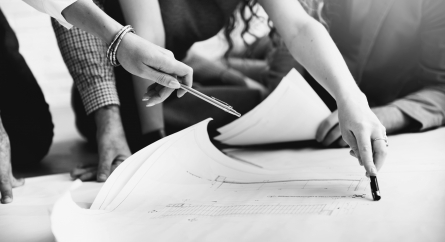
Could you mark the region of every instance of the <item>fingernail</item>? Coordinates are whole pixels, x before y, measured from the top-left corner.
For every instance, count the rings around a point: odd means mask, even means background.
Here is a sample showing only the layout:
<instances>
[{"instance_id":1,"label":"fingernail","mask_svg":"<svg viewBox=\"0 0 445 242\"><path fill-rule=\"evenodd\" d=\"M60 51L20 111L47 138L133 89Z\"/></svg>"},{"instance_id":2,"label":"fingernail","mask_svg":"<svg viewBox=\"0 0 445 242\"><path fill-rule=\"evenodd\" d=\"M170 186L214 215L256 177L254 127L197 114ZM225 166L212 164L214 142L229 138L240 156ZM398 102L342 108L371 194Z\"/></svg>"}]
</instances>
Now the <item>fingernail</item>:
<instances>
[{"instance_id":1,"label":"fingernail","mask_svg":"<svg viewBox=\"0 0 445 242\"><path fill-rule=\"evenodd\" d=\"M3 204L10 203L12 202L12 198L10 197L4 197L3 199L2 197L2 202Z\"/></svg>"},{"instance_id":2,"label":"fingernail","mask_svg":"<svg viewBox=\"0 0 445 242\"><path fill-rule=\"evenodd\" d=\"M150 103L152 104L147 104L146 107L151 107L155 105L156 104Z\"/></svg>"},{"instance_id":3,"label":"fingernail","mask_svg":"<svg viewBox=\"0 0 445 242\"><path fill-rule=\"evenodd\" d=\"M107 176L104 174L100 174L102 175L99 175L97 179L99 180L97 181L106 181L107 180Z\"/></svg>"},{"instance_id":4,"label":"fingernail","mask_svg":"<svg viewBox=\"0 0 445 242\"><path fill-rule=\"evenodd\" d=\"M141 99L143 100L141 101L148 101L149 99L150 98L145 97Z\"/></svg>"},{"instance_id":5,"label":"fingernail","mask_svg":"<svg viewBox=\"0 0 445 242\"><path fill-rule=\"evenodd\" d=\"M173 88L177 89L175 88L180 88L180 85L178 81L171 80L170 82L169 80L168 87Z\"/></svg>"},{"instance_id":6,"label":"fingernail","mask_svg":"<svg viewBox=\"0 0 445 242\"><path fill-rule=\"evenodd\" d=\"M375 167L371 167L371 171L372 175L377 175L377 171Z\"/></svg>"}]
</instances>

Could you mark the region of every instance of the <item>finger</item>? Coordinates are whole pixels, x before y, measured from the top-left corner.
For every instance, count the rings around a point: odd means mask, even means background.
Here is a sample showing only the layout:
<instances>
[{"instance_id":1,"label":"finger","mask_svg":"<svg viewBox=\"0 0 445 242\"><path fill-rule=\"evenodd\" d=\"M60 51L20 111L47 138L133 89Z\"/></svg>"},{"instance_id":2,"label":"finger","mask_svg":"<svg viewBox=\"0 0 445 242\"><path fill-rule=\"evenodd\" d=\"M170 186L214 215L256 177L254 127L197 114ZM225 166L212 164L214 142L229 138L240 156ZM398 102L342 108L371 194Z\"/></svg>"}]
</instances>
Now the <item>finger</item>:
<instances>
[{"instance_id":1,"label":"finger","mask_svg":"<svg viewBox=\"0 0 445 242\"><path fill-rule=\"evenodd\" d=\"M25 184L25 179L21 178L17 179L16 178L12 178L12 187L14 188L22 186Z\"/></svg>"},{"instance_id":2,"label":"finger","mask_svg":"<svg viewBox=\"0 0 445 242\"><path fill-rule=\"evenodd\" d=\"M142 101L147 101L153 96L157 94L157 89L161 89L159 88L162 87L162 86L156 83L155 83L151 85L150 84L147 88L147 91L145 92L143 96Z\"/></svg>"},{"instance_id":3,"label":"finger","mask_svg":"<svg viewBox=\"0 0 445 242\"><path fill-rule=\"evenodd\" d=\"M368 175L372 176L376 176L377 174L377 170L374 164L373 158L373 154L371 142L371 136L368 132L364 131L362 131L362 132L355 135L357 138L357 143L359 151L359 155L363 164Z\"/></svg>"},{"instance_id":4,"label":"finger","mask_svg":"<svg viewBox=\"0 0 445 242\"><path fill-rule=\"evenodd\" d=\"M319 126L316 133L316 139L318 142L322 142L326 137L331 129L337 125L338 125L339 121L338 120L338 115L337 111L334 111L329 117L324 120L323 121Z\"/></svg>"},{"instance_id":5,"label":"finger","mask_svg":"<svg viewBox=\"0 0 445 242\"><path fill-rule=\"evenodd\" d=\"M118 162L116 162L112 164L111 169L113 173L114 171L118 166L122 164L122 162L120 161Z\"/></svg>"},{"instance_id":6,"label":"finger","mask_svg":"<svg viewBox=\"0 0 445 242\"><path fill-rule=\"evenodd\" d=\"M153 90L147 93L150 97L146 104L147 107L153 106L162 102L170 96L170 95L174 90L174 89L163 87L159 90Z\"/></svg>"},{"instance_id":7,"label":"finger","mask_svg":"<svg viewBox=\"0 0 445 242\"><path fill-rule=\"evenodd\" d=\"M177 92L177 97L180 98L186 94L187 92L187 91L182 89L178 89ZM187 83L187 79L186 81L184 77L180 77L177 79L179 79L181 83L190 87L191 87L191 83Z\"/></svg>"},{"instance_id":8,"label":"finger","mask_svg":"<svg viewBox=\"0 0 445 242\"><path fill-rule=\"evenodd\" d=\"M344 131L342 135L344 141L348 144L351 149L350 154L354 156L354 157L358 159L360 165L362 166L361 158L360 157L360 153L359 153L356 139L352 132L348 131Z\"/></svg>"},{"instance_id":9,"label":"finger","mask_svg":"<svg viewBox=\"0 0 445 242\"><path fill-rule=\"evenodd\" d=\"M158 49L163 53L161 54L163 54L170 58L174 58L174 55L172 51L159 47Z\"/></svg>"},{"instance_id":10,"label":"finger","mask_svg":"<svg viewBox=\"0 0 445 242\"><path fill-rule=\"evenodd\" d=\"M143 71L143 77L166 87L173 88L175 89L180 88L180 84L179 84L178 80L171 75L164 73L164 72L161 68L157 68L148 66Z\"/></svg>"},{"instance_id":11,"label":"finger","mask_svg":"<svg viewBox=\"0 0 445 242\"><path fill-rule=\"evenodd\" d=\"M358 160L360 165L363 166L360 158L358 157L357 156L353 150L350 150L350 155L357 159Z\"/></svg>"},{"instance_id":12,"label":"finger","mask_svg":"<svg viewBox=\"0 0 445 242\"><path fill-rule=\"evenodd\" d=\"M383 140L378 140L373 142L372 141L373 149L373 153L374 163L378 171L380 170L383 165L387 155L387 150L388 148L386 142Z\"/></svg>"},{"instance_id":13,"label":"finger","mask_svg":"<svg viewBox=\"0 0 445 242\"><path fill-rule=\"evenodd\" d=\"M130 157L128 155L124 155L120 154L118 155L117 155L113 161L113 164L117 162L121 162L122 163L124 161L128 158Z\"/></svg>"},{"instance_id":14,"label":"finger","mask_svg":"<svg viewBox=\"0 0 445 242\"><path fill-rule=\"evenodd\" d=\"M120 165L129 157L124 155L123 155L119 155L113 160L111 168L112 172Z\"/></svg>"},{"instance_id":15,"label":"finger","mask_svg":"<svg viewBox=\"0 0 445 242\"><path fill-rule=\"evenodd\" d=\"M335 142L336 141L340 139L341 139L341 133L340 128L338 124L338 122L327 134L322 142L323 145L325 146L329 146Z\"/></svg>"},{"instance_id":16,"label":"finger","mask_svg":"<svg viewBox=\"0 0 445 242\"><path fill-rule=\"evenodd\" d=\"M337 145L340 147L346 147L349 145L342 139L344 138L340 138L337 142Z\"/></svg>"},{"instance_id":17,"label":"finger","mask_svg":"<svg viewBox=\"0 0 445 242\"><path fill-rule=\"evenodd\" d=\"M191 87L192 82L193 70L192 68L168 55L163 54L157 58L151 58L154 60L147 59L145 63L147 66L151 67L156 70L173 75L176 75L180 77L185 77L184 84Z\"/></svg>"},{"instance_id":18,"label":"finger","mask_svg":"<svg viewBox=\"0 0 445 242\"><path fill-rule=\"evenodd\" d=\"M4 204L11 203L13 200L12 187L11 180L9 174L5 174L3 171L2 174L0 176L0 187L1 199L1 203Z\"/></svg>"},{"instance_id":19,"label":"finger","mask_svg":"<svg viewBox=\"0 0 445 242\"><path fill-rule=\"evenodd\" d=\"M97 169L95 170L86 172L79 176L79 179L83 181L91 181L95 179L97 175Z\"/></svg>"},{"instance_id":20,"label":"finger","mask_svg":"<svg viewBox=\"0 0 445 242\"><path fill-rule=\"evenodd\" d=\"M11 203L13 199L11 179L12 179L9 152L4 152L4 149L3 152L0 152L0 185L1 203L4 204Z\"/></svg>"},{"instance_id":21,"label":"finger","mask_svg":"<svg viewBox=\"0 0 445 242\"><path fill-rule=\"evenodd\" d=\"M97 176L97 180L98 182L102 182L106 181L109 176L111 172L111 164L114 157L111 157L114 155L113 152L105 151L99 151L100 156L99 158L99 162Z\"/></svg>"},{"instance_id":22,"label":"finger","mask_svg":"<svg viewBox=\"0 0 445 242\"><path fill-rule=\"evenodd\" d=\"M93 166L91 166L84 168L82 168L78 167L73 169L70 174L73 179L77 179L78 178L82 175L88 172L94 171L97 172L97 165Z\"/></svg>"},{"instance_id":23,"label":"finger","mask_svg":"<svg viewBox=\"0 0 445 242\"><path fill-rule=\"evenodd\" d=\"M349 154L354 157L356 158L356 156L353 150L350 150Z\"/></svg>"}]
</instances>

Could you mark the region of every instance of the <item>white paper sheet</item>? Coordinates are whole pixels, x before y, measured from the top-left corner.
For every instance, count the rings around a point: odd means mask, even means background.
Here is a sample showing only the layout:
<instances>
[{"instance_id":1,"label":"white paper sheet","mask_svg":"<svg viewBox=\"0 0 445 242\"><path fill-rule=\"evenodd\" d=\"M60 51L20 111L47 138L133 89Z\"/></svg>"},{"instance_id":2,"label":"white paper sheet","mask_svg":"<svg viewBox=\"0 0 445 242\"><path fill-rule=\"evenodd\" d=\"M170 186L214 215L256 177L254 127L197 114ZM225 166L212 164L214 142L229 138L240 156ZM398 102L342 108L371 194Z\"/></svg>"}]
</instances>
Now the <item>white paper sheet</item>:
<instances>
[{"instance_id":1,"label":"white paper sheet","mask_svg":"<svg viewBox=\"0 0 445 242\"><path fill-rule=\"evenodd\" d=\"M383 199L378 202L371 201L368 179L363 176L364 171L345 149L313 150L306 149L301 152L286 150L265 153L261 152L229 151L234 155L255 165L227 157L213 147L208 138L206 131L207 120L171 136L150 155L104 210L93 210L83 209L76 205L68 194L56 203L52 216L53 231L58 241L229 241L316 241L320 240L339 241L391 241L419 241L428 238L435 241L444 240L445 216L438 216L445 213L445 193L442 188L445 181L445 151L433 146L418 152L407 147L411 153L407 155L405 150L399 148L406 144L391 138L391 146L397 148L389 162L378 176ZM435 157L423 163L417 159L424 151ZM444 130L434 138L442 145L445 141ZM423 141L420 137L415 140Z\"/></svg>"},{"instance_id":2,"label":"white paper sheet","mask_svg":"<svg viewBox=\"0 0 445 242\"><path fill-rule=\"evenodd\" d=\"M46 242L55 241L51 231L50 214L55 201L61 197L72 185L72 181L69 174L60 174L56 175L52 175L25 179L25 185L21 187L13 188L14 202L6 205L0 204L0 242L6 242L12 241L17 242L35 242L42 241ZM76 206L89 207L100 189L102 183L84 183L81 190L77 190L73 191L73 196Z\"/></svg>"},{"instance_id":3,"label":"white paper sheet","mask_svg":"<svg viewBox=\"0 0 445 242\"><path fill-rule=\"evenodd\" d=\"M225 126L217 130L222 134L214 138L224 143L232 145L250 145L315 139L316 131L319 125L331 113L327 107L315 92L297 71L293 68L289 73L280 83L276 89L260 104L242 117Z\"/></svg>"}]
</instances>

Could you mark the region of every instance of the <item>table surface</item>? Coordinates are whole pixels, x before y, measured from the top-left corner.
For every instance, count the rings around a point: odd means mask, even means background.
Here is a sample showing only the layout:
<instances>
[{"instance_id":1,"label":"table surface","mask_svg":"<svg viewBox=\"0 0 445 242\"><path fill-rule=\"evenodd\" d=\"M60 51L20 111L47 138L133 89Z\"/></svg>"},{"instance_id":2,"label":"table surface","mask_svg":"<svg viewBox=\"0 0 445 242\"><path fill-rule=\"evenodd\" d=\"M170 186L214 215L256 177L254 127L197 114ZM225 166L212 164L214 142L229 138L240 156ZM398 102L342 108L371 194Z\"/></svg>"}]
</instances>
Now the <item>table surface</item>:
<instances>
[{"instance_id":1,"label":"table surface","mask_svg":"<svg viewBox=\"0 0 445 242\"><path fill-rule=\"evenodd\" d=\"M445 127L423 133L405 134L390 137L390 153L384 168L380 173L382 177L380 181L383 192L383 202L388 194L383 191L395 190L385 179L390 175L398 174L405 180L428 176L434 177L434 184L425 183L425 189L418 189L414 192L408 187L399 187L400 202L411 202L413 211L406 215L403 225L410 229L404 231L403 238L413 238L408 240L414 241L422 237L424 241L445 241L445 189L441 189L441 184L436 184L445 181ZM51 231L50 215L52 206L56 200L70 188L73 182L67 174L27 178L25 186L14 189L14 203L0 206L0 241L55 241ZM294 150L286 149L273 152L257 150L253 151L239 151L238 155L249 157L259 164L266 166L272 155L282 155L280 160L282 167L295 166L295 160L310 149L304 149ZM73 200L81 207L89 207L102 185L101 183L87 182L72 193ZM319 152L326 154L325 159L350 159L347 149L337 149L332 152L326 149ZM401 219L392 217L388 213L385 223L391 226L397 226ZM392 238L400 238L400 231L394 231L394 237L390 234L386 234L386 241L393 241ZM353 221L362 221L358 214L347 217ZM333 153L342 155L339 157L331 157ZM346 232L351 228L344 228ZM414 199L409 199L410 195ZM323 162L322 160L314 162Z\"/></svg>"}]
</instances>

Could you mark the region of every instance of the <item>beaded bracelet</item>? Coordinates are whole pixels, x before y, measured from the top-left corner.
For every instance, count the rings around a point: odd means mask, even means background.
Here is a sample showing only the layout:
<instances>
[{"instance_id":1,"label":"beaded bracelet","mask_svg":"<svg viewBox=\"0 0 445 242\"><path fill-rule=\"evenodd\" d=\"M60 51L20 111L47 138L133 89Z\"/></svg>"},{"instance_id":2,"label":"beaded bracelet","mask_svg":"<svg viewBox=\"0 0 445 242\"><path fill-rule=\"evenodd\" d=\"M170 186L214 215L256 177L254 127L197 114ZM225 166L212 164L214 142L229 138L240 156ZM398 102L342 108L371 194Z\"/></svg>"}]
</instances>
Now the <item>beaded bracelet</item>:
<instances>
[{"instance_id":1,"label":"beaded bracelet","mask_svg":"<svg viewBox=\"0 0 445 242\"><path fill-rule=\"evenodd\" d=\"M123 38L128 32L135 33L134 29L129 25L128 25L124 27L116 34L108 49L106 54L108 59L113 67L116 67L120 65L116 58L116 54L119 46Z\"/></svg>"}]
</instances>

